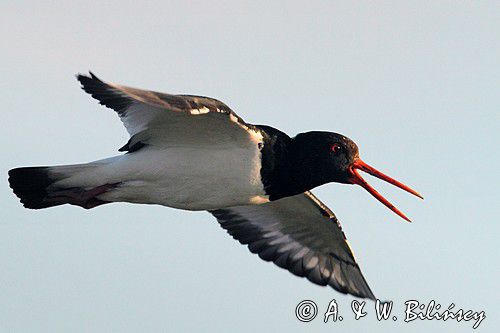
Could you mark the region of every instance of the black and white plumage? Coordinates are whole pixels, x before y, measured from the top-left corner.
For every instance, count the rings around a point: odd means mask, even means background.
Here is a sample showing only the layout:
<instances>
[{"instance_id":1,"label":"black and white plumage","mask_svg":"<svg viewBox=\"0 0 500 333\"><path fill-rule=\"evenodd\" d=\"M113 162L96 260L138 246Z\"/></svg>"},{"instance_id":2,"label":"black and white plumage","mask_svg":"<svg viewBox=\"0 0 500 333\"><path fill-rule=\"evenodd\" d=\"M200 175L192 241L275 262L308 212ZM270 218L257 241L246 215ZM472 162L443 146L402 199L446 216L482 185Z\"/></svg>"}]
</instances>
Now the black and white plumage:
<instances>
[{"instance_id":1,"label":"black and white plumage","mask_svg":"<svg viewBox=\"0 0 500 333\"><path fill-rule=\"evenodd\" d=\"M376 299L363 276L337 219L331 211L311 193L307 192L261 205L249 205L216 210L212 212L224 229L242 244L247 244L251 252L256 253L264 260L273 262L277 265L288 270L298 276L305 277L312 282L321 285L329 285L340 292L347 293L360 297Z\"/></svg>"},{"instance_id":2,"label":"black and white plumage","mask_svg":"<svg viewBox=\"0 0 500 333\"><path fill-rule=\"evenodd\" d=\"M26 208L37 209L66 204L77 205L88 209L111 202L125 202L162 205L187 210L208 210L232 236L262 258L320 285L329 285L341 292L367 298L375 299L362 274L335 215L308 190L329 182L359 184L400 216L407 218L365 182L356 170L365 171L417 195L415 191L376 170L360 160L357 146L349 139L339 134L326 132L314 132L302 133L292 138L273 127L247 124L225 104L212 98L187 95L173 95L142 90L105 82L91 74L77 76L83 89L103 105L116 111L130 135L129 141L120 149L125 154L85 164L43 167L16 168L9 171L10 186Z\"/></svg>"}]
</instances>

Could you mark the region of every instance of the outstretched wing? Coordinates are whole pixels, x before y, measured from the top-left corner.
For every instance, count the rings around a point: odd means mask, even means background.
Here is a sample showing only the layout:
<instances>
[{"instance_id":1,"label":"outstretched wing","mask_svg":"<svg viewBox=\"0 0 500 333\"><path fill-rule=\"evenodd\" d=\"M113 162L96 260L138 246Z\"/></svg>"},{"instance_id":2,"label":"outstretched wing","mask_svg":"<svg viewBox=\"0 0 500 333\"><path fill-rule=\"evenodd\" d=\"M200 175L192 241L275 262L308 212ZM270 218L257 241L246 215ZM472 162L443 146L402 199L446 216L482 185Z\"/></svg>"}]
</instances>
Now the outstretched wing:
<instances>
[{"instance_id":1,"label":"outstretched wing","mask_svg":"<svg viewBox=\"0 0 500 333\"><path fill-rule=\"evenodd\" d=\"M206 97L186 95L174 95L137 89L102 81L90 71L89 76L80 74L76 76L83 89L103 105L117 112L131 137L128 143L119 150L128 152L145 144L150 144L162 146L174 146L195 144L211 144L216 143L220 145L226 142L233 145L239 143L245 144L248 140L248 136L258 135L258 131L251 125L247 124L226 105L218 100Z\"/></svg>"},{"instance_id":2,"label":"outstretched wing","mask_svg":"<svg viewBox=\"0 0 500 333\"><path fill-rule=\"evenodd\" d=\"M264 260L270 261L298 276L305 277L314 283L321 285L328 285L343 293L347 293L364 298L376 299L361 272L338 221L334 214L310 192L305 193L260 205L240 206L211 211L225 230L242 244L247 244L251 252L256 253Z\"/></svg>"}]
</instances>

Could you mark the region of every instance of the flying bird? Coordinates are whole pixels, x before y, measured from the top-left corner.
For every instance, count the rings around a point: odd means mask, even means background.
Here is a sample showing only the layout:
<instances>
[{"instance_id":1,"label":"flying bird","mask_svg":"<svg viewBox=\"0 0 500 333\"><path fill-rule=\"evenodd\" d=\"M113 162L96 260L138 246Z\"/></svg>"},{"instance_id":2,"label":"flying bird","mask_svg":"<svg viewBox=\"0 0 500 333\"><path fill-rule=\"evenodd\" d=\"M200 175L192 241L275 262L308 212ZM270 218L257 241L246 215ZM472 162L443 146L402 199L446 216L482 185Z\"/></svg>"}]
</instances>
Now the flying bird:
<instances>
[{"instance_id":1,"label":"flying bird","mask_svg":"<svg viewBox=\"0 0 500 333\"><path fill-rule=\"evenodd\" d=\"M336 133L315 131L302 133L292 137L273 127L247 123L225 104L215 99L200 96L168 94L138 89L102 81L89 71L89 75L76 75L83 89L102 104L116 112L130 135L129 141L118 150L125 154L84 164L41 167L22 167L9 170L9 184L26 209L39 209L66 204L76 205L87 209L113 202L123 202L160 205L194 211L205 210L212 214L229 234L263 259L319 285L328 285L340 292L363 298L376 299L363 276L339 223L333 212L309 191L315 187L332 182L360 185L382 203L405 220L410 221L406 216L384 198L363 179L359 171L368 173L422 198L417 192L368 165L360 159L357 145L347 137Z\"/></svg>"}]
</instances>

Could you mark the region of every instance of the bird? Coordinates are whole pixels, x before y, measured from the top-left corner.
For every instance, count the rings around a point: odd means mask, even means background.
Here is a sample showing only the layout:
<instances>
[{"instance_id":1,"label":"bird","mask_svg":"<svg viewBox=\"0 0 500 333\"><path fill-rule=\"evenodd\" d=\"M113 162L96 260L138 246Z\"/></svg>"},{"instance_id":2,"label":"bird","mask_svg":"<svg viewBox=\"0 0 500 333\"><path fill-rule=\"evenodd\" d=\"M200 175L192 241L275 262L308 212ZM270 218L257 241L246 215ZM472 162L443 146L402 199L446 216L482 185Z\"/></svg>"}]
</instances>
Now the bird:
<instances>
[{"instance_id":1,"label":"bird","mask_svg":"<svg viewBox=\"0 0 500 333\"><path fill-rule=\"evenodd\" d=\"M339 292L361 298L377 300L363 275L335 214L310 191L314 188L330 182L360 185L383 204L406 221L411 221L363 179L359 171L373 175L423 199L418 192L381 172L360 159L357 145L344 135L332 132L316 131L300 133L293 137L271 126L248 124L223 102L209 97L189 95L176 95L139 89L104 81L90 72L76 75L82 89L104 106L115 111L130 135L128 142L118 150L123 154L83 164L13 168L8 172L10 186L25 208L39 209L68 204L90 209L102 205L117 202L160 205L190 211L208 211L231 236L261 258L321 286L330 286Z\"/></svg>"}]
</instances>

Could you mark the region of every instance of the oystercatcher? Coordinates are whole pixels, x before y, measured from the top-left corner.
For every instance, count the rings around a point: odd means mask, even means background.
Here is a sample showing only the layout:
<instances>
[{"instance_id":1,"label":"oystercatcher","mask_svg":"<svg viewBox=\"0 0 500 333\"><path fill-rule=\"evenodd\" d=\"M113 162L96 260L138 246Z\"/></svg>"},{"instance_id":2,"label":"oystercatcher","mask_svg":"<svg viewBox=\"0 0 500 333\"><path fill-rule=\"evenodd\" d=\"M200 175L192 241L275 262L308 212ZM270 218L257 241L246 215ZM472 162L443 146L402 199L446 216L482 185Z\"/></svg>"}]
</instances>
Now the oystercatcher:
<instances>
[{"instance_id":1,"label":"oystercatcher","mask_svg":"<svg viewBox=\"0 0 500 333\"><path fill-rule=\"evenodd\" d=\"M359 158L358 148L352 140L340 134L318 131L302 133L292 137L272 127L247 123L222 102L211 98L188 95L174 95L137 89L102 81L90 71L89 75L76 75L83 89L103 105L116 111L130 135L129 141L118 150L125 154L84 164L41 167L25 167L9 170L10 186L26 208L38 209L65 204L77 205L87 209L113 202L156 204L187 210L206 210L213 214L223 228L236 239L262 258L320 285L329 285L340 292L371 299L376 299L362 274L334 213L309 191L320 185L331 182L360 185L385 205L405 220L410 220L371 187L359 174L361 170L421 197L417 192L371 167Z\"/></svg>"}]
</instances>

